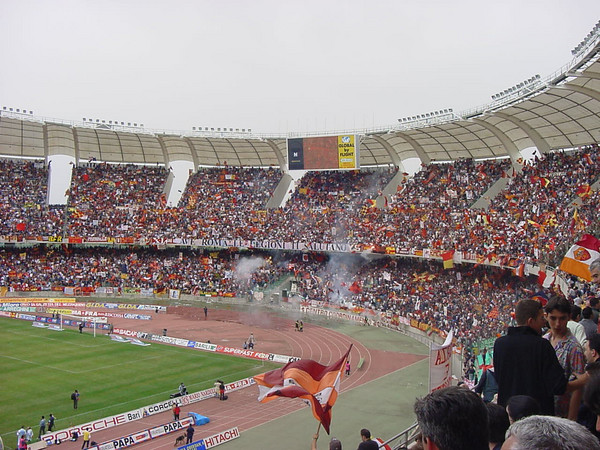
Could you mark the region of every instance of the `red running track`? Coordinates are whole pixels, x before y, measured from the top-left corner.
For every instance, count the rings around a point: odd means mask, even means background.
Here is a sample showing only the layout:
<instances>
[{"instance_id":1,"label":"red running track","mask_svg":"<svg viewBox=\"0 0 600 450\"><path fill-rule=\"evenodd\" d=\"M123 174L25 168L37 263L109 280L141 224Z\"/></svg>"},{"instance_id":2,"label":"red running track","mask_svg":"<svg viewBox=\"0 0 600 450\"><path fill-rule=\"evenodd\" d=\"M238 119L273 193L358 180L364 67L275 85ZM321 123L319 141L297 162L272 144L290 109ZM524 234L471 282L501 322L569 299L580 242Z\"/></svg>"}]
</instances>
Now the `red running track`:
<instances>
[{"instance_id":1,"label":"red running track","mask_svg":"<svg viewBox=\"0 0 600 450\"><path fill-rule=\"evenodd\" d=\"M153 313L153 321L113 319L115 327L160 334L167 327L169 336L201 341L241 348L250 333L254 333L257 340L256 350L316 360L325 365L339 359L353 343L350 359L353 369L350 376L343 379L341 386L342 392L356 387L421 360L425 356L370 349L351 337L320 326L304 323L304 333L295 332L294 320L273 316L263 312L258 313L211 309L206 320L202 308L180 307L169 307L168 313ZM228 401L209 399L183 407L179 417L184 418L189 410L211 418L209 424L195 427L194 441L236 426L241 432L274 420L303 408L307 408L307 414L312 414L308 406L301 400L281 398L265 404L257 402L258 389L254 386L230 393ZM141 420L93 433L92 440L101 443L172 421L172 413L166 412L147 417ZM156 450L173 448L176 437L184 432L158 438L135 446L139 450ZM77 442L66 442L60 445L61 450L81 449L81 439ZM353 370L361 357L365 362L360 371Z\"/></svg>"}]
</instances>

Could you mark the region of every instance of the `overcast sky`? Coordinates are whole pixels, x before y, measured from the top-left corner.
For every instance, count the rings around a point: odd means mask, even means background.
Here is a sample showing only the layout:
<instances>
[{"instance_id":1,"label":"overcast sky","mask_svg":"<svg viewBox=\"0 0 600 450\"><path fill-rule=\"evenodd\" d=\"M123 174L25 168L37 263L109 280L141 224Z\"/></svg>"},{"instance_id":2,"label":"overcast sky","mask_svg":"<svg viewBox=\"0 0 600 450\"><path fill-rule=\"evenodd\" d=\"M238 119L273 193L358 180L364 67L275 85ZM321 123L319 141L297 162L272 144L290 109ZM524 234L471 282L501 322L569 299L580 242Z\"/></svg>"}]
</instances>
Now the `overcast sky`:
<instances>
[{"instance_id":1,"label":"overcast sky","mask_svg":"<svg viewBox=\"0 0 600 450\"><path fill-rule=\"evenodd\" d=\"M508 0L500 1L376 1L287 1L77 0L0 0L0 61L0 105L33 110L36 115L71 120L89 118L144 123L147 128L189 130L194 126L250 128L259 133L348 129L394 124L398 118L450 107L457 111L490 102L490 96L536 74L549 75L571 59L571 50L588 34L600 17L600 0L553 1Z\"/></svg>"}]
</instances>

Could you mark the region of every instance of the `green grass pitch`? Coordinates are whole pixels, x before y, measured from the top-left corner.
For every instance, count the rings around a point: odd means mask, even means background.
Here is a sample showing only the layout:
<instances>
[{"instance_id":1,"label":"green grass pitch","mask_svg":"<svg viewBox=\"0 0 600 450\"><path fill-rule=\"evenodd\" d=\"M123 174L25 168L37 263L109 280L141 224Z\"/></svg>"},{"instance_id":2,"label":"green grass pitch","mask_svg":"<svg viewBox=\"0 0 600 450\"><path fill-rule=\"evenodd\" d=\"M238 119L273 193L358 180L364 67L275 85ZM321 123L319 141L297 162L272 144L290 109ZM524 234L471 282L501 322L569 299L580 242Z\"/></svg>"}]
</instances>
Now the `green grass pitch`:
<instances>
[{"instance_id":1,"label":"green grass pitch","mask_svg":"<svg viewBox=\"0 0 600 450\"><path fill-rule=\"evenodd\" d=\"M168 399L181 382L186 383L189 393L213 387L216 378L231 382L277 368L276 364L154 343L146 347L112 341L105 335L79 334L77 330L66 329L61 332L32 327L29 321L0 318L0 433L6 445L12 446L16 438L16 431L22 425L31 426L37 438L41 415L48 417L51 412L56 417L55 430L124 412ZM79 408L74 411L70 395L76 388L80 393Z\"/></svg>"}]
</instances>

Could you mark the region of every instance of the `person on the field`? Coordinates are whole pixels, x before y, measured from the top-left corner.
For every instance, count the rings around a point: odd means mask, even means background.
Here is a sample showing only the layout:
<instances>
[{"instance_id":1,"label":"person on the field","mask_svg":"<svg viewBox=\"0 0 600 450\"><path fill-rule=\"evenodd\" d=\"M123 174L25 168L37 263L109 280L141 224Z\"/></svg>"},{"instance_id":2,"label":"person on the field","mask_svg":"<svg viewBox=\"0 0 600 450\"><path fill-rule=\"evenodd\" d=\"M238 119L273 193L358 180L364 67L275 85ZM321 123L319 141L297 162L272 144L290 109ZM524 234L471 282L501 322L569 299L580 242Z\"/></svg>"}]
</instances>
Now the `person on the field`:
<instances>
[{"instance_id":1,"label":"person on the field","mask_svg":"<svg viewBox=\"0 0 600 450\"><path fill-rule=\"evenodd\" d=\"M83 438L82 449L87 448L89 448L91 437L91 433L90 428L86 428L83 432Z\"/></svg>"},{"instance_id":2,"label":"person on the field","mask_svg":"<svg viewBox=\"0 0 600 450\"><path fill-rule=\"evenodd\" d=\"M77 389L75 389L75 390L71 395L71 399L73 402L73 408L76 409L78 408L78 403L80 394L79 393Z\"/></svg>"},{"instance_id":3,"label":"person on the field","mask_svg":"<svg viewBox=\"0 0 600 450\"><path fill-rule=\"evenodd\" d=\"M186 444L189 444L193 442L193 437L195 430L191 423L190 424L186 430Z\"/></svg>"},{"instance_id":4,"label":"person on the field","mask_svg":"<svg viewBox=\"0 0 600 450\"><path fill-rule=\"evenodd\" d=\"M223 381L219 381L219 399L221 400L225 400L225 386Z\"/></svg>"}]
</instances>

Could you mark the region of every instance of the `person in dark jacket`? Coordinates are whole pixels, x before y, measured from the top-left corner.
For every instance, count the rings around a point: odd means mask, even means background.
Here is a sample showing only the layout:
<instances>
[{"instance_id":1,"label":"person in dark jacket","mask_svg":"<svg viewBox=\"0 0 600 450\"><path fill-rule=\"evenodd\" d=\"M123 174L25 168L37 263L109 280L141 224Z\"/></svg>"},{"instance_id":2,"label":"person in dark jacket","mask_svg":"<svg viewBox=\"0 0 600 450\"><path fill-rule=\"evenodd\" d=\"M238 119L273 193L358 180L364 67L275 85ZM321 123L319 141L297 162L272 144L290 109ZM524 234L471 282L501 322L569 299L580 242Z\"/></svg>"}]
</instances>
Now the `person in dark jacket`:
<instances>
[{"instance_id":1,"label":"person in dark jacket","mask_svg":"<svg viewBox=\"0 0 600 450\"><path fill-rule=\"evenodd\" d=\"M195 430L191 423L187 428L186 431L186 444L189 444L193 442L193 437Z\"/></svg>"},{"instance_id":2,"label":"person in dark jacket","mask_svg":"<svg viewBox=\"0 0 600 450\"><path fill-rule=\"evenodd\" d=\"M567 380L553 348L549 341L541 337L541 331L545 323L544 313L541 303L535 300L526 299L520 301L516 307L515 316L517 327L509 327L506 335L497 339L494 345L494 364L496 379L498 383L498 404L505 406L509 398L514 395L529 395L539 402L542 414L554 415L554 395L563 394L567 388Z\"/></svg>"},{"instance_id":3,"label":"person in dark jacket","mask_svg":"<svg viewBox=\"0 0 600 450\"><path fill-rule=\"evenodd\" d=\"M478 394L483 394L483 399L485 403L493 402L494 397L498 391L498 385L495 377L494 368L492 367L483 372L482 376L477 385L475 386L474 391Z\"/></svg>"}]
</instances>

